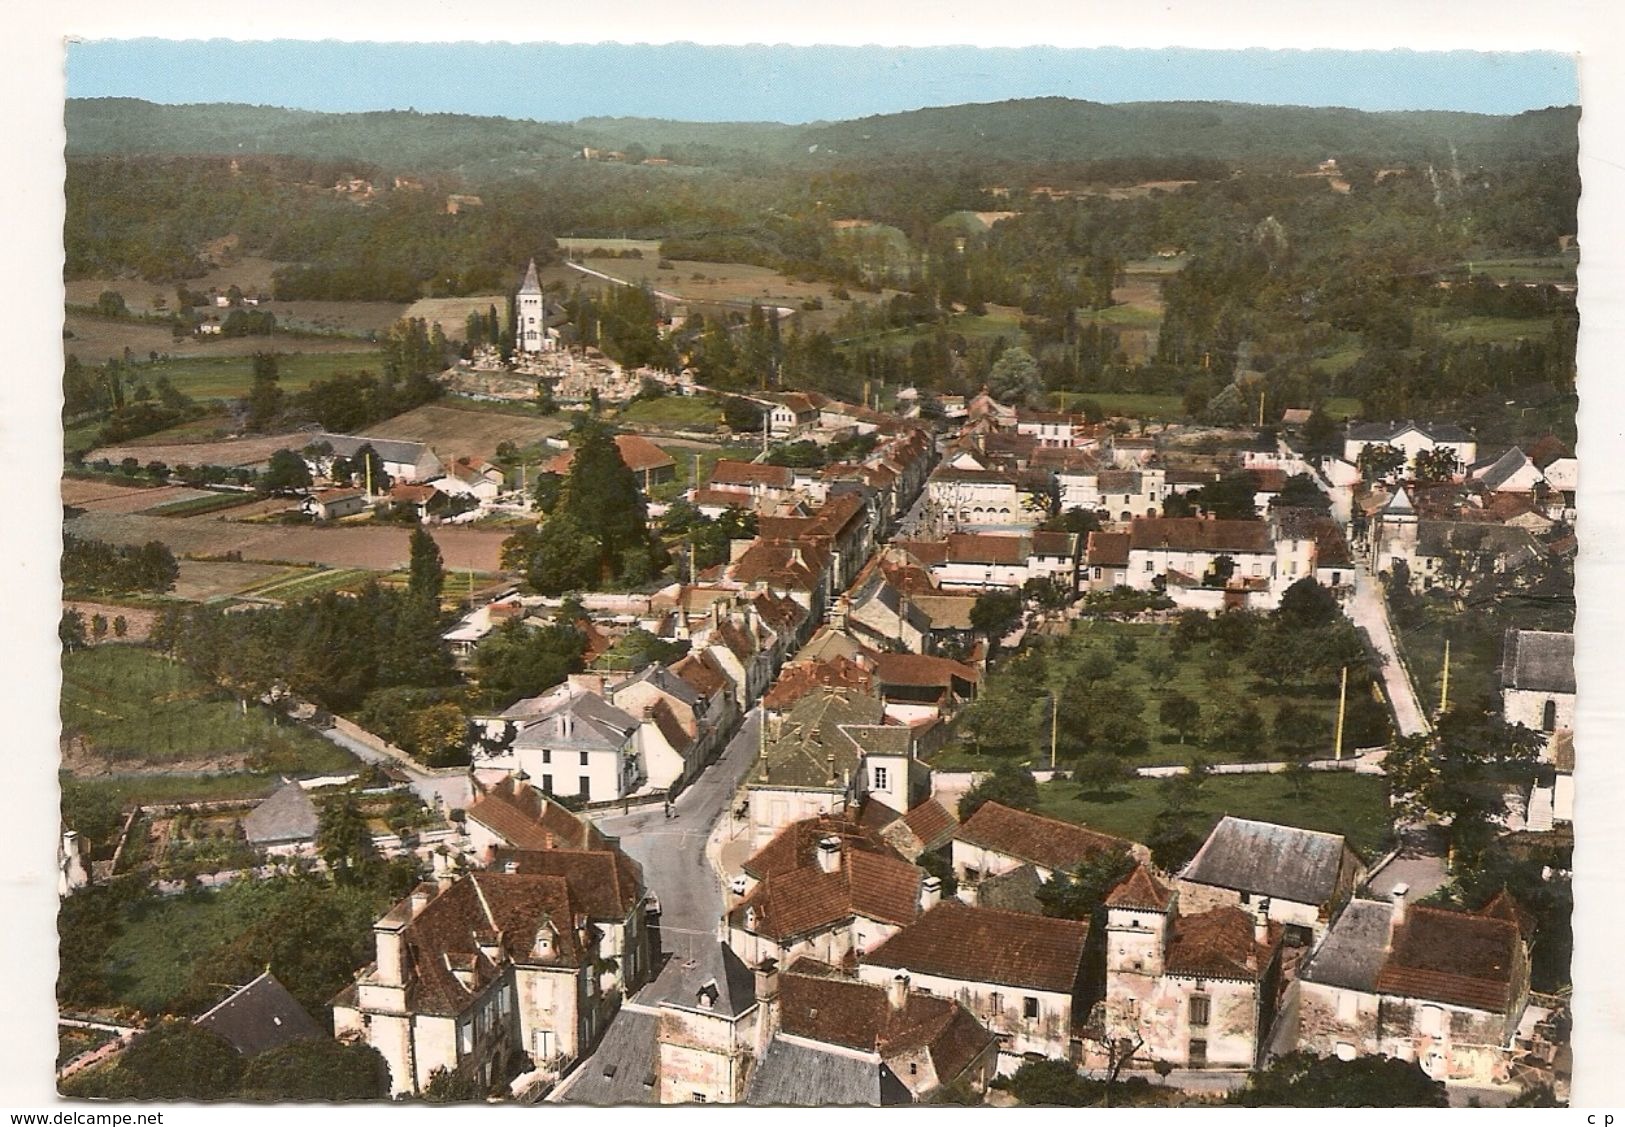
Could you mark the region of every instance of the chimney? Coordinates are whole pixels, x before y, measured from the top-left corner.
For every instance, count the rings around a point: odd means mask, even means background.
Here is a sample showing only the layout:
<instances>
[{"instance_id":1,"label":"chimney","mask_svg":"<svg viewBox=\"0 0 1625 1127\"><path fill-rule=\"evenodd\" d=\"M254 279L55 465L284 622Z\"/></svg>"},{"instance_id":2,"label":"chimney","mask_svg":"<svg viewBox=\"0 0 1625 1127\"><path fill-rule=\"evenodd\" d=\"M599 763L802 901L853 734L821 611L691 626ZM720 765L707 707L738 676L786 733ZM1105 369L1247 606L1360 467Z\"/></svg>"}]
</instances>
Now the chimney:
<instances>
[{"instance_id":1,"label":"chimney","mask_svg":"<svg viewBox=\"0 0 1625 1127\"><path fill-rule=\"evenodd\" d=\"M577 945L581 952L586 952L589 945L588 917L584 914L577 914L574 920Z\"/></svg>"},{"instance_id":2,"label":"chimney","mask_svg":"<svg viewBox=\"0 0 1625 1127\"><path fill-rule=\"evenodd\" d=\"M408 901L410 905L411 917L415 919L441 889L440 877L448 868L447 859L444 854L435 853L432 867L436 877L435 883L422 882L415 886L409 895Z\"/></svg>"},{"instance_id":3,"label":"chimney","mask_svg":"<svg viewBox=\"0 0 1625 1127\"><path fill-rule=\"evenodd\" d=\"M837 777L835 767L835 757L833 753L826 754L827 774L828 783L834 783Z\"/></svg>"},{"instance_id":4,"label":"chimney","mask_svg":"<svg viewBox=\"0 0 1625 1127\"><path fill-rule=\"evenodd\" d=\"M1269 899L1260 899L1254 908L1254 941L1259 945L1268 945L1270 935L1268 911L1269 907Z\"/></svg>"},{"instance_id":5,"label":"chimney","mask_svg":"<svg viewBox=\"0 0 1625 1127\"><path fill-rule=\"evenodd\" d=\"M778 998L780 978L777 961L771 958L764 958L754 969L755 991L758 1001L769 1001Z\"/></svg>"},{"instance_id":6,"label":"chimney","mask_svg":"<svg viewBox=\"0 0 1625 1127\"><path fill-rule=\"evenodd\" d=\"M820 840L817 847L817 860L820 870L825 873L830 874L838 872L841 865L841 843L838 837L831 835Z\"/></svg>"},{"instance_id":7,"label":"chimney","mask_svg":"<svg viewBox=\"0 0 1625 1127\"><path fill-rule=\"evenodd\" d=\"M922 883L920 906L922 912L928 911L936 906L941 902L942 890L942 883L939 877L929 876Z\"/></svg>"},{"instance_id":8,"label":"chimney","mask_svg":"<svg viewBox=\"0 0 1625 1127\"><path fill-rule=\"evenodd\" d=\"M847 619L851 608L851 604L849 596L842 594L836 601L831 610L829 624L835 631L845 631L847 624Z\"/></svg>"},{"instance_id":9,"label":"chimney","mask_svg":"<svg viewBox=\"0 0 1625 1127\"><path fill-rule=\"evenodd\" d=\"M892 978L887 987L887 996L889 1007L893 1012L899 1012L906 1008L908 997L910 979L908 975L900 973Z\"/></svg>"},{"instance_id":10,"label":"chimney","mask_svg":"<svg viewBox=\"0 0 1625 1127\"><path fill-rule=\"evenodd\" d=\"M1403 882L1396 885L1391 892L1392 905L1390 935L1390 942L1393 936L1406 921L1408 914L1408 898L1409 888L1408 884Z\"/></svg>"},{"instance_id":11,"label":"chimney","mask_svg":"<svg viewBox=\"0 0 1625 1127\"><path fill-rule=\"evenodd\" d=\"M398 987L404 985L404 945L402 933L405 924L392 912L374 925L377 969L375 979L379 985Z\"/></svg>"}]
</instances>

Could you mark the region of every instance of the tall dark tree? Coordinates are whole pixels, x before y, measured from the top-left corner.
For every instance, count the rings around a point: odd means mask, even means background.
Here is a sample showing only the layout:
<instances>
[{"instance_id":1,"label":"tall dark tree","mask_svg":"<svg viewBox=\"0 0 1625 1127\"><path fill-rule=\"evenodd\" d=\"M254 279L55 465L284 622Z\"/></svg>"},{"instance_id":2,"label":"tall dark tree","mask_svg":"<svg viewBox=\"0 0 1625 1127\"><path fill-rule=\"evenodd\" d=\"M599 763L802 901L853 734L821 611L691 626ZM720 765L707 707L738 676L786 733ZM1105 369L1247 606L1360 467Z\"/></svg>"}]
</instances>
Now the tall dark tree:
<instances>
[{"instance_id":1,"label":"tall dark tree","mask_svg":"<svg viewBox=\"0 0 1625 1127\"><path fill-rule=\"evenodd\" d=\"M413 530L410 540L410 553L408 595L413 601L438 611L445 580L445 571L440 550L432 535L420 526Z\"/></svg>"},{"instance_id":2,"label":"tall dark tree","mask_svg":"<svg viewBox=\"0 0 1625 1127\"><path fill-rule=\"evenodd\" d=\"M376 1048L364 1043L344 1043L327 1037L287 1044L260 1054L249 1061L240 1084L240 1096L245 1099L346 1101L387 1099L390 1092L390 1077L387 1064Z\"/></svg>"}]
</instances>

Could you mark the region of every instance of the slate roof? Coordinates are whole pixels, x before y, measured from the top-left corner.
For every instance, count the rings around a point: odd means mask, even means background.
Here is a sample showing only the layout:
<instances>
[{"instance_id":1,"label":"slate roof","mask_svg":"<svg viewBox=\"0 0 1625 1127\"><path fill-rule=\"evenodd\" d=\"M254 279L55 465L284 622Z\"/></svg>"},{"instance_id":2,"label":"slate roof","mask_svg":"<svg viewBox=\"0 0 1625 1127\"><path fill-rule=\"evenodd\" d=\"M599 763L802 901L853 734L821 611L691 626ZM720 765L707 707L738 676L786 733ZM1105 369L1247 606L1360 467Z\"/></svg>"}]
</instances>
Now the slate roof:
<instances>
[{"instance_id":1,"label":"slate roof","mask_svg":"<svg viewBox=\"0 0 1625 1127\"><path fill-rule=\"evenodd\" d=\"M539 294L543 292L538 279L535 260L531 259L518 292L522 294Z\"/></svg>"},{"instance_id":2,"label":"slate roof","mask_svg":"<svg viewBox=\"0 0 1625 1127\"><path fill-rule=\"evenodd\" d=\"M388 463L415 464L430 450L427 444L422 442L328 433L324 432L312 436L308 445L326 443L332 447L334 456L352 458L364 446L370 445L381 460Z\"/></svg>"},{"instance_id":3,"label":"slate roof","mask_svg":"<svg viewBox=\"0 0 1625 1127\"><path fill-rule=\"evenodd\" d=\"M1140 863L1130 875L1112 889L1105 898L1105 905L1109 908L1147 909L1161 912L1167 909L1173 898L1173 891L1144 864Z\"/></svg>"},{"instance_id":4,"label":"slate roof","mask_svg":"<svg viewBox=\"0 0 1625 1127\"><path fill-rule=\"evenodd\" d=\"M1125 839L1095 831L1083 826L1015 809L990 801L982 804L956 831L954 839L1055 871L1069 871L1085 859L1109 852L1128 852L1133 843Z\"/></svg>"},{"instance_id":5,"label":"slate roof","mask_svg":"<svg viewBox=\"0 0 1625 1127\"><path fill-rule=\"evenodd\" d=\"M881 1106L883 1101L882 1065L878 1060L786 1040L775 1037L750 1076L745 1095L745 1103L757 1106ZM898 1096L899 1082L892 1078L890 1103L910 1103L905 1090Z\"/></svg>"},{"instance_id":6,"label":"slate roof","mask_svg":"<svg viewBox=\"0 0 1625 1127\"><path fill-rule=\"evenodd\" d=\"M1416 905L1408 909L1405 921L1394 934L1392 949L1374 984L1381 994L1446 1003L1491 1012L1505 1012L1511 1004L1521 938L1517 924L1504 919Z\"/></svg>"},{"instance_id":7,"label":"slate roof","mask_svg":"<svg viewBox=\"0 0 1625 1127\"><path fill-rule=\"evenodd\" d=\"M1043 906L1036 895L1043 882L1036 868L1029 863L1006 872L985 878L976 886L976 907L1039 915L1043 915Z\"/></svg>"},{"instance_id":8,"label":"slate roof","mask_svg":"<svg viewBox=\"0 0 1625 1127\"><path fill-rule=\"evenodd\" d=\"M1426 557L1443 557L1450 548L1491 552L1504 567L1518 568L1542 555L1539 545L1527 530L1511 526L1470 522L1439 520L1422 520L1418 526L1417 554Z\"/></svg>"},{"instance_id":9,"label":"slate roof","mask_svg":"<svg viewBox=\"0 0 1625 1127\"><path fill-rule=\"evenodd\" d=\"M1388 443L1409 430L1415 430L1436 442L1473 442L1473 436L1460 427L1452 424L1418 424L1408 421L1404 423L1383 422L1351 424L1346 433L1349 439L1366 442Z\"/></svg>"},{"instance_id":10,"label":"slate roof","mask_svg":"<svg viewBox=\"0 0 1625 1127\"><path fill-rule=\"evenodd\" d=\"M1347 904L1301 971L1304 981L1370 993L1375 991L1375 984L1386 956L1393 906L1390 902L1355 899Z\"/></svg>"},{"instance_id":11,"label":"slate roof","mask_svg":"<svg viewBox=\"0 0 1625 1127\"><path fill-rule=\"evenodd\" d=\"M709 1000L708 1011L737 1018L756 1004L753 973L725 942L708 941L699 943L697 951L685 948L686 959L678 964L676 974L665 973L638 998L651 1004L669 1005L692 1010L701 1008L699 999L702 991Z\"/></svg>"},{"instance_id":12,"label":"slate roof","mask_svg":"<svg viewBox=\"0 0 1625 1127\"><path fill-rule=\"evenodd\" d=\"M513 746L588 751L618 751L639 726L638 720L594 693L571 693L558 703L547 708L541 716L522 725Z\"/></svg>"},{"instance_id":13,"label":"slate roof","mask_svg":"<svg viewBox=\"0 0 1625 1127\"><path fill-rule=\"evenodd\" d=\"M1258 943L1255 938L1255 922L1247 912L1235 907L1220 907L1198 914L1179 917L1164 957L1167 974L1258 982L1266 972L1284 936L1284 927L1278 923L1268 923L1267 942Z\"/></svg>"},{"instance_id":14,"label":"slate roof","mask_svg":"<svg viewBox=\"0 0 1625 1127\"><path fill-rule=\"evenodd\" d=\"M1201 518L1137 518L1132 521L1130 535L1130 550L1155 550L1164 548L1181 551L1236 552L1269 553L1273 548L1269 526L1263 522L1243 520L1212 520Z\"/></svg>"},{"instance_id":15,"label":"slate roof","mask_svg":"<svg viewBox=\"0 0 1625 1127\"><path fill-rule=\"evenodd\" d=\"M1519 447L1513 446L1475 476L1489 489L1494 490L1503 485L1527 465L1533 464Z\"/></svg>"},{"instance_id":16,"label":"slate roof","mask_svg":"<svg viewBox=\"0 0 1625 1127\"><path fill-rule=\"evenodd\" d=\"M945 900L866 955L866 963L962 981L978 982L1064 993L1072 993L1080 980L1088 923L997 910L972 908L956 900Z\"/></svg>"},{"instance_id":17,"label":"slate roof","mask_svg":"<svg viewBox=\"0 0 1625 1127\"><path fill-rule=\"evenodd\" d=\"M1218 823L1180 877L1185 880L1310 905L1325 905L1334 896L1346 843L1342 836L1227 816Z\"/></svg>"},{"instance_id":18,"label":"slate roof","mask_svg":"<svg viewBox=\"0 0 1625 1127\"><path fill-rule=\"evenodd\" d=\"M786 715L781 737L769 743L762 757L760 769L753 773L749 786L821 789L842 785L847 773L856 770L860 762L857 746L838 730L845 724L879 724L883 718L883 705L877 697L824 689L797 702Z\"/></svg>"},{"instance_id":19,"label":"slate roof","mask_svg":"<svg viewBox=\"0 0 1625 1127\"><path fill-rule=\"evenodd\" d=\"M607 692L612 696L638 683L648 682L663 693L674 697L691 707L698 705L702 699L695 687L663 665L652 663L639 672L610 687Z\"/></svg>"},{"instance_id":20,"label":"slate roof","mask_svg":"<svg viewBox=\"0 0 1625 1127\"><path fill-rule=\"evenodd\" d=\"M657 1104L659 1100L658 1067L658 1014L647 1010L623 1007L608 1026L592 1056L583 1063L562 1099L563 1103L605 1107L630 1104Z\"/></svg>"},{"instance_id":21,"label":"slate roof","mask_svg":"<svg viewBox=\"0 0 1625 1127\"><path fill-rule=\"evenodd\" d=\"M306 791L296 782L287 782L268 798L256 806L242 821L245 836L251 844L263 846L313 840L317 832L319 819L315 806Z\"/></svg>"},{"instance_id":22,"label":"slate roof","mask_svg":"<svg viewBox=\"0 0 1625 1127\"><path fill-rule=\"evenodd\" d=\"M1502 669L1502 689L1568 694L1576 693L1574 665L1574 635L1570 633L1511 629L1505 633Z\"/></svg>"},{"instance_id":23,"label":"slate roof","mask_svg":"<svg viewBox=\"0 0 1625 1127\"><path fill-rule=\"evenodd\" d=\"M296 1041L324 1039L327 1035L309 1014L270 972L266 971L194 1020L195 1024L223 1038L246 1058Z\"/></svg>"}]
</instances>

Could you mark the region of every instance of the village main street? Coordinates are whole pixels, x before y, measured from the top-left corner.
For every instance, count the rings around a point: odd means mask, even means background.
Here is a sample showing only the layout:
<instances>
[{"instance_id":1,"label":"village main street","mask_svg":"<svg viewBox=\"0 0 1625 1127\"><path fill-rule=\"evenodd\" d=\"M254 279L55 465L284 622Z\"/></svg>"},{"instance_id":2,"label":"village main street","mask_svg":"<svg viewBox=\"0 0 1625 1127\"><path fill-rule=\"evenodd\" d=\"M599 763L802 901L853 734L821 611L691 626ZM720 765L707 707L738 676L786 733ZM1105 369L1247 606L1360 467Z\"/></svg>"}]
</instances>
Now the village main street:
<instances>
[{"instance_id":1,"label":"village main street","mask_svg":"<svg viewBox=\"0 0 1625 1127\"><path fill-rule=\"evenodd\" d=\"M653 1074L657 1051L655 1007L666 1000L692 1005L699 989L711 981L726 983L729 976L717 930L724 906L721 878L708 857L707 842L720 819L731 816L730 803L758 756L760 711L753 709L719 758L674 802L670 819L662 803L596 819L601 830L618 838L622 849L642 866L646 885L658 902L661 969L654 979L623 1006L594 1050L549 1096L550 1100L599 1104L657 1102L657 1094L643 1081Z\"/></svg>"}]
</instances>

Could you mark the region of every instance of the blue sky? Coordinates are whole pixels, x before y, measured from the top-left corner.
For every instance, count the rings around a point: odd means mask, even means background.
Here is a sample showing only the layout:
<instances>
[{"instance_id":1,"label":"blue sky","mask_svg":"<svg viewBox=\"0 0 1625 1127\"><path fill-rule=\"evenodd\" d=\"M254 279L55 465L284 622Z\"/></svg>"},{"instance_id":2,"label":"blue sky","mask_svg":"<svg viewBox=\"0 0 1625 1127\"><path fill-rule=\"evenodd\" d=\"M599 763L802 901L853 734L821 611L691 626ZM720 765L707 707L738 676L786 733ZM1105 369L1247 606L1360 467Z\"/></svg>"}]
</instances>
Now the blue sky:
<instances>
[{"instance_id":1,"label":"blue sky","mask_svg":"<svg viewBox=\"0 0 1625 1127\"><path fill-rule=\"evenodd\" d=\"M1050 48L729 47L673 45L429 44L143 39L70 44L67 71L69 97L127 96L168 103L236 102L328 111L400 108L563 121L589 116L649 116L701 121L804 121L841 119L940 105L1054 95L1099 101L1210 100L1348 107L1370 110L1425 109L1510 113L1579 101L1575 59L1558 53Z\"/></svg>"}]
</instances>

